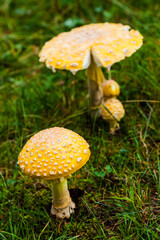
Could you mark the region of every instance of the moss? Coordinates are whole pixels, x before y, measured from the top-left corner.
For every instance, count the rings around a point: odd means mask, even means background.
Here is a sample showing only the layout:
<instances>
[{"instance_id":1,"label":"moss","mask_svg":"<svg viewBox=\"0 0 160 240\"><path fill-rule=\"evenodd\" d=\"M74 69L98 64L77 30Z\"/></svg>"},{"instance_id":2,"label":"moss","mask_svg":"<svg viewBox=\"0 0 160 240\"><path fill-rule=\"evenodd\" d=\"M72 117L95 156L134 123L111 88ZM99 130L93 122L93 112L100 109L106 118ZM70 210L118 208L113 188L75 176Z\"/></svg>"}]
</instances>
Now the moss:
<instances>
[{"instance_id":1,"label":"moss","mask_svg":"<svg viewBox=\"0 0 160 240\"><path fill-rule=\"evenodd\" d=\"M42 207L46 207L51 201L51 199L50 192L45 189L41 189L43 190L36 191L35 193L30 193L30 191L28 190L25 192L24 197L22 201L23 201L23 207L26 208L30 209L35 210L37 206Z\"/></svg>"}]
</instances>

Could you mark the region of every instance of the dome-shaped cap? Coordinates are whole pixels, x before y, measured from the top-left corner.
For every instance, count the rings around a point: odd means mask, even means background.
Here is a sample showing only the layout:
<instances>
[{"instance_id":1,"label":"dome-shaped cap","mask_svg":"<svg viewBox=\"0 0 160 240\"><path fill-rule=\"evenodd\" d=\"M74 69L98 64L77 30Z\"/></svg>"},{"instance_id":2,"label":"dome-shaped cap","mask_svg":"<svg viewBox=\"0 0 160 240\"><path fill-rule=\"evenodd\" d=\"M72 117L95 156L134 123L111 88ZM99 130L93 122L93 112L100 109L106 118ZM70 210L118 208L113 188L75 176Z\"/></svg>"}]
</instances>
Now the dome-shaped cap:
<instances>
[{"instance_id":1,"label":"dome-shaped cap","mask_svg":"<svg viewBox=\"0 0 160 240\"><path fill-rule=\"evenodd\" d=\"M99 23L95 24L91 24L76 28L73 29L69 32L64 32L53 38L49 41L45 43L39 55L41 62L45 62L47 67L55 71L55 69L66 69L71 71L74 73L79 70L88 68L91 62L91 53L97 66L109 67L115 63L123 59L132 55L135 51L141 47L143 39L142 35L136 30L130 30L130 26L126 25L111 23Z\"/></svg>"},{"instance_id":2,"label":"dome-shaped cap","mask_svg":"<svg viewBox=\"0 0 160 240\"><path fill-rule=\"evenodd\" d=\"M48 179L54 179L64 177L68 175L73 173L84 165L88 160L90 156L90 152L88 143L78 134L70 130L63 128L57 127L53 127L55 128L46 129L39 132L29 139L23 148L19 155L18 159L18 163L22 172L30 176L39 178Z\"/></svg>"},{"instance_id":3,"label":"dome-shaped cap","mask_svg":"<svg viewBox=\"0 0 160 240\"><path fill-rule=\"evenodd\" d=\"M104 106L102 106L101 111L102 116L104 120L111 121L117 119L115 120L119 121L124 117L125 111L122 104L118 99L112 98L104 102ZM106 107L108 110L108 111L104 108Z\"/></svg>"},{"instance_id":4,"label":"dome-shaped cap","mask_svg":"<svg viewBox=\"0 0 160 240\"><path fill-rule=\"evenodd\" d=\"M101 88L102 86L103 96L106 97L114 97L119 95L120 93L120 88L118 84L115 80L109 79L110 80L106 80L103 82Z\"/></svg>"}]
</instances>

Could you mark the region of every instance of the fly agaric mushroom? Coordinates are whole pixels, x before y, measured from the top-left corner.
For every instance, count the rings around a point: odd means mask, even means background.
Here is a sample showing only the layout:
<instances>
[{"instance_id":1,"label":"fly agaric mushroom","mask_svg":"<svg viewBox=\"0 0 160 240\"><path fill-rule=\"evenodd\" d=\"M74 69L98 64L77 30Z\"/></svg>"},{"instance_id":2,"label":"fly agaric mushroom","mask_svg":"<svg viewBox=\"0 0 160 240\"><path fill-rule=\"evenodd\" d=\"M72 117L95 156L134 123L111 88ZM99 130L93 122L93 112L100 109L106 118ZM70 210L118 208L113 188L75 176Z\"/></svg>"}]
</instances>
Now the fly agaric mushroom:
<instances>
[{"instance_id":1,"label":"fly agaric mushroom","mask_svg":"<svg viewBox=\"0 0 160 240\"><path fill-rule=\"evenodd\" d=\"M103 98L105 98L106 99L116 97L120 94L120 88L118 84L115 80L113 80L109 79L111 80L106 80L102 83L101 88L102 86Z\"/></svg>"},{"instance_id":2,"label":"fly agaric mushroom","mask_svg":"<svg viewBox=\"0 0 160 240\"><path fill-rule=\"evenodd\" d=\"M99 106L102 98L102 93L100 89L100 85L105 79L100 67L103 66L109 70L114 63L118 62L123 59L132 55L135 51L141 47L143 38L141 34L136 30L130 30L130 26L126 25L111 23L103 23L91 24L79 27L73 29L69 32L64 32L53 38L50 41L46 42L39 54L40 58L40 62L45 62L47 67L50 68L55 72L56 69L63 69L70 70L74 75L78 70L87 69L86 74L88 78L89 83L90 103L91 107Z\"/></svg>"},{"instance_id":3,"label":"fly agaric mushroom","mask_svg":"<svg viewBox=\"0 0 160 240\"><path fill-rule=\"evenodd\" d=\"M110 128L110 132L111 134L115 134L115 131L119 129L119 124L118 122L124 117L125 111L122 104L119 100L115 98L111 98L104 102L102 106L100 111L103 119L109 122Z\"/></svg>"},{"instance_id":4,"label":"fly agaric mushroom","mask_svg":"<svg viewBox=\"0 0 160 240\"><path fill-rule=\"evenodd\" d=\"M52 185L52 192L53 198L52 203L51 214L56 216L60 218L70 218L70 213L74 213L75 203L71 200L67 185L67 178L73 173L83 166L88 160L90 156L90 152L88 143L78 134L70 130L63 128L57 127L53 127L55 128L46 129L39 132L29 139L23 148L19 155L18 163L22 172L31 177L35 177L41 179L50 180Z\"/></svg>"}]
</instances>

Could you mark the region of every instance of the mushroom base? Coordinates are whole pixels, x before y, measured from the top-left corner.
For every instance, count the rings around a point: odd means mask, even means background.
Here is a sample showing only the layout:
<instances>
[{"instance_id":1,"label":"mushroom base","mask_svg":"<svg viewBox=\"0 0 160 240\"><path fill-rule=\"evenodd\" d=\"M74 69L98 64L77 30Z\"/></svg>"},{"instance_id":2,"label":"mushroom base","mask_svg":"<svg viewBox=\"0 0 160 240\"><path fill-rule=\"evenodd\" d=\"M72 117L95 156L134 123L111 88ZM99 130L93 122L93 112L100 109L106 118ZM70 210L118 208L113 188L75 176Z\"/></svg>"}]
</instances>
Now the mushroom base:
<instances>
[{"instance_id":1,"label":"mushroom base","mask_svg":"<svg viewBox=\"0 0 160 240\"><path fill-rule=\"evenodd\" d=\"M55 180L52 181L52 192L53 198L52 202L51 213L52 215L56 215L59 218L69 218L71 213L75 212L74 211L75 205L72 201L70 197L70 192L69 194L67 183L67 179L63 177L62 178Z\"/></svg>"},{"instance_id":2,"label":"mushroom base","mask_svg":"<svg viewBox=\"0 0 160 240\"><path fill-rule=\"evenodd\" d=\"M110 134L114 135L116 133L114 132L120 129L119 123L115 120L111 121L107 121L109 122L110 130L109 129L110 133Z\"/></svg>"},{"instance_id":3,"label":"mushroom base","mask_svg":"<svg viewBox=\"0 0 160 240\"><path fill-rule=\"evenodd\" d=\"M97 107L101 104L102 96L102 91L98 84L94 80L88 79L89 92L90 98L90 108L94 108L93 109L91 113L91 117L94 118L97 112L98 111L99 111ZM98 115L99 117L99 112Z\"/></svg>"},{"instance_id":4,"label":"mushroom base","mask_svg":"<svg viewBox=\"0 0 160 240\"><path fill-rule=\"evenodd\" d=\"M57 215L55 216L62 219L66 218L70 218L70 214L73 213L74 213L75 203L71 200L68 204L68 205L63 208L55 208L52 204L51 210L51 214L53 215Z\"/></svg>"}]
</instances>

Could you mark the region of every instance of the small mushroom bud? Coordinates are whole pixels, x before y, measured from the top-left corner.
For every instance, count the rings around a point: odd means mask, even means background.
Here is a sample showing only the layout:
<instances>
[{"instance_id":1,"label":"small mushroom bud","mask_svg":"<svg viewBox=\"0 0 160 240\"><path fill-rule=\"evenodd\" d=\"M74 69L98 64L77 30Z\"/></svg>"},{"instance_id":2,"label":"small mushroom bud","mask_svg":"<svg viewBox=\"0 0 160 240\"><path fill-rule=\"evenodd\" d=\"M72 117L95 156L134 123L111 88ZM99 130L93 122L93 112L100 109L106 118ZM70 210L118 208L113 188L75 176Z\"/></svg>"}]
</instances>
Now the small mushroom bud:
<instances>
[{"instance_id":1,"label":"small mushroom bud","mask_svg":"<svg viewBox=\"0 0 160 240\"><path fill-rule=\"evenodd\" d=\"M119 129L119 121L124 117L125 111L122 104L118 99L112 98L104 102L102 106L101 107L100 111L102 118L108 122L110 126L110 132L111 134L115 134L115 131Z\"/></svg>"},{"instance_id":2,"label":"small mushroom bud","mask_svg":"<svg viewBox=\"0 0 160 240\"><path fill-rule=\"evenodd\" d=\"M22 172L31 177L47 180L51 181L52 193L53 197L51 210L51 214L63 219L64 218L69 218L70 214L74 212L75 204L71 199L67 184L67 179L70 178L71 174L75 172L85 164L89 160L90 154L89 145L81 136L74 132L70 130L63 128L57 127L53 127L55 128L46 129L39 132L32 137L25 145L19 155L18 162L20 168Z\"/></svg>"},{"instance_id":3,"label":"small mushroom bud","mask_svg":"<svg viewBox=\"0 0 160 240\"><path fill-rule=\"evenodd\" d=\"M106 80L102 83L101 88L102 86L103 97L106 99L116 97L120 94L120 88L118 84L115 80L113 80L109 79L111 80Z\"/></svg>"}]
</instances>

